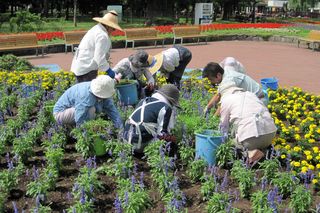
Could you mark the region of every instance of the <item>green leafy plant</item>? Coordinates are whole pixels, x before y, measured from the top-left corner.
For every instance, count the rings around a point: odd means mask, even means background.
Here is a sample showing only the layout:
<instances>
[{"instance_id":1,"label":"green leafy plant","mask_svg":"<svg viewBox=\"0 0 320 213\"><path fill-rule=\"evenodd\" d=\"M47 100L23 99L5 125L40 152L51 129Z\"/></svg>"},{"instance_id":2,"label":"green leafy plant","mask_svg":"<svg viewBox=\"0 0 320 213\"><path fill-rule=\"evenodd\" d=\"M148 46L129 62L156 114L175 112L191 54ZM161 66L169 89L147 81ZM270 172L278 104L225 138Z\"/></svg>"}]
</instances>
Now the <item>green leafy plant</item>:
<instances>
[{"instance_id":1,"label":"green leafy plant","mask_svg":"<svg viewBox=\"0 0 320 213\"><path fill-rule=\"evenodd\" d=\"M13 71L30 71L34 69L34 68L30 62L29 62L25 59L23 59L11 54L7 54L0 57L0 71L12 72Z\"/></svg>"},{"instance_id":2,"label":"green leafy plant","mask_svg":"<svg viewBox=\"0 0 320 213\"><path fill-rule=\"evenodd\" d=\"M254 184L254 172L248 168L245 167L241 161L237 160L234 164L232 169L231 170L231 175L237 180L239 184L240 194L242 198L246 198L249 196L250 192L250 190Z\"/></svg>"},{"instance_id":3,"label":"green leafy plant","mask_svg":"<svg viewBox=\"0 0 320 213\"><path fill-rule=\"evenodd\" d=\"M277 174L276 172L275 178L271 180L271 183L278 187L279 190L281 194L285 197L289 196L294 188L296 187L299 181L292 173L288 172L278 172Z\"/></svg>"},{"instance_id":4,"label":"green leafy plant","mask_svg":"<svg viewBox=\"0 0 320 213\"><path fill-rule=\"evenodd\" d=\"M312 195L310 190L305 188L305 186L301 185L300 185L296 187L292 193L290 199L291 197L290 204L289 203L290 207L295 213L309 212L308 211L311 206L312 202Z\"/></svg>"},{"instance_id":5,"label":"green leafy plant","mask_svg":"<svg viewBox=\"0 0 320 213\"><path fill-rule=\"evenodd\" d=\"M222 213L226 212L228 208L230 208L231 203L229 202L231 201L228 194L223 192L219 193L217 192L213 193L213 194L208 202L207 208L207 212L210 213ZM235 213L237 212L241 212L236 208L232 208L231 212Z\"/></svg>"},{"instance_id":6,"label":"green leafy plant","mask_svg":"<svg viewBox=\"0 0 320 213\"><path fill-rule=\"evenodd\" d=\"M17 11L16 13L16 17L12 17L10 20L10 28L11 32L32 32L41 30L44 22L41 19L40 15L33 14L26 10L22 11Z\"/></svg>"},{"instance_id":7,"label":"green leafy plant","mask_svg":"<svg viewBox=\"0 0 320 213\"><path fill-rule=\"evenodd\" d=\"M213 176L211 175L207 175L202 178L204 181L201 185L201 187L200 191L203 198L203 200L209 200L210 198L213 194L217 186L217 184Z\"/></svg>"},{"instance_id":8,"label":"green leafy plant","mask_svg":"<svg viewBox=\"0 0 320 213\"><path fill-rule=\"evenodd\" d=\"M216 161L218 166L221 167L225 168L229 168L231 164L235 159L234 148L234 146L231 140L226 141L228 142L223 143L217 148L216 153Z\"/></svg>"},{"instance_id":9,"label":"green leafy plant","mask_svg":"<svg viewBox=\"0 0 320 213\"><path fill-rule=\"evenodd\" d=\"M268 191L263 190L259 190L255 192L254 192L251 197L252 207L254 213L273 213L274 211L274 209L270 208L268 204Z\"/></svg>"},{"instance_id":10,"label":"green leafy plant","mask_svg":"<svg viewBox=\"0 0 320 213\"><path fill-rule=\"evenodd\" d=\"M279 169L280 163L277 159L273 158L275 159L269 159L264 161L260 163L259 164L259 165L262 170L264 175L263 178L264 178L269 181L270 181L274 178L276 173L277 173Z\"/></svg>"},{"instance_id":11,"label":"green leafy plant","mask_svg":"<svg viewBox=\"0 0 320 213\"><path fill-rule=\"evenodd\" d=\"M187 171L188 176L191 178L192 182L194 182L201 181L199 180L203 177L205 169L207 165L206 161L203 159L198 159L196 160L195 160L189 164Z\"/></svg>"}]
</instances>

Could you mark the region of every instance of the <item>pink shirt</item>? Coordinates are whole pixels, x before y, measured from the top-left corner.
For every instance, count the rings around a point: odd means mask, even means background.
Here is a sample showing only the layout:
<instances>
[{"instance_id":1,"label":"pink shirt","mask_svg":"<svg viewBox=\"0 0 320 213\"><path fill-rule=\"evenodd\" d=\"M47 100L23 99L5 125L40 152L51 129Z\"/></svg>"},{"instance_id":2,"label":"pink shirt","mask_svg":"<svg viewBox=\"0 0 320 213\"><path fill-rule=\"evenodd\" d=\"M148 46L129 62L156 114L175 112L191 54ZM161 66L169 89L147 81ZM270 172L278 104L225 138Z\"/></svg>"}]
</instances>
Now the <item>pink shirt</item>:
<instances>
[{"instance_id":1,"label":"pink shirt","mask_svg":"<svg viewBox=\"0 0 320 213\"><path fill-rule=\"evenodd\" d=\"M221 99L221 110L220 127L223 132L227 132L229 129L229 125L232 124L235 129L236 137L237 141L241 142L247 139L252 137L256 137L267 134L271 133L276 132L277 129L274 123L274 121L265 105L258 99L256 95L250 92L236 91L232 94L225 94Z\"/></svg>"}]
</instances>

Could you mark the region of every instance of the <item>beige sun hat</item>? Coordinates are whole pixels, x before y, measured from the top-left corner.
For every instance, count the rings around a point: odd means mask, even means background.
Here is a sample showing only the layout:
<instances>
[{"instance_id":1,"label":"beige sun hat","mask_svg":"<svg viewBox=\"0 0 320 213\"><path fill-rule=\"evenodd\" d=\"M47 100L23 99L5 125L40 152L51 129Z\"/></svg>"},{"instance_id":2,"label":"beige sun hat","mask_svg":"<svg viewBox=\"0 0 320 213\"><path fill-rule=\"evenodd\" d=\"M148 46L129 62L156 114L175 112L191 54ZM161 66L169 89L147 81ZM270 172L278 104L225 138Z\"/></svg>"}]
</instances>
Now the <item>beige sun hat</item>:
<instances>
[{"instance_id":1,"label":"beige sun hat","mask_svg":"<svg viewBox=\"0 0 320 213\"><path fill-rule=\"evenodd\" d=\"M165 84L158 90L156 91L165 97L173 106L180 107L179 102L179 100L180 94L178 89L175 85L171 84Z\"/></svg>"},{"instance_id":2,"label":"beige sun hat","mask_svg":"<svg viewBox=\"0 0 320 213\"><path fill-rule=\"evenodd\" d=\"M231 82L226 82L220 85L218 91L219 89L219 92L222 97L228 94L232 94L236 91L243 91L243 89L236 86L236 84L234 82L230 81Z\"/></svg>"},{"instance_id":3,"label":"beige sun hat","mask_svg":"<svg viewBox=\"0 0 320 213\"><path fill-rule=\"evenodd\" d=\"M99 76L91 81L90 87L91 91L96 97L104 99L109 98L115 93L115 81L110 76L104 75L99 75Z\"/></svg>"},{"instance_id":4,"label":"beige sun hat","mask_svg":"<svg viewBox=\"0 0 320 213\"><path fill-rule=\"evenodd\" d=\"M112 10L105 14L102 18L100 17L95 17L92 19L98 22L108 26L112 28L117 29L121 31L123 31L121 27L118 24L118 15L116 11L114 10Z\"/></svg>"},{"instance_id":5,"label":"beige sun hat","mask_svg":"<svg viewBox=\"0 0 320 213\"><path fill-rule=\"evenodd\" d=\"M153 75L155 73L161 68L163 61L163 56L162 52L158 54L157 54L154 56L153 57L152 64L151 62L149 69L148 67L149 72Z\"/></svg>"}]
</instances>

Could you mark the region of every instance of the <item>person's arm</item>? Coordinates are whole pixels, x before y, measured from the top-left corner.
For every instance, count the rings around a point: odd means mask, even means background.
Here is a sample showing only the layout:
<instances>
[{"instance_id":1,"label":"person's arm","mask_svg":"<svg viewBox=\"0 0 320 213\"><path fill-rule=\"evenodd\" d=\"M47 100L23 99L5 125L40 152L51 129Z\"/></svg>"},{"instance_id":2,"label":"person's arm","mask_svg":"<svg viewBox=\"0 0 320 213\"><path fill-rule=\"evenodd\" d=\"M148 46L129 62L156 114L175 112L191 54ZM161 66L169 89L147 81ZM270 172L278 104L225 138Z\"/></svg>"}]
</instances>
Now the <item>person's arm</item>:
<instances>
[{"instance_id":1,"label":"person's arm","mask_svg":"<svg viewBox=\"0 0 320 213\"><path fill-rule=\"evenodd\" d=\"M214 95L210 100L204 110L204 113L207 113L209 110L210 109L215 106L217 105L217 104L220 100L221 95L218 93Z\"/></svg>"},{"instance_id":2,"label":"person's arm","mask_svg":"<svg viewBox=\"0 0 320 213\"><path fill-rule=\"evenodd\" d=\"M81 125L83 123L88 120L88 111L90 107L85 106L83 103L78 103L77 105L76 103L75 110L75 122L77 126Z\"/></svg>"},{"instance_id":3,"label":"person's arm","mask_svg":"<svg viewBox=\"0 0 320 213\"><path fill-rule=\"evenodd\" d=\"M155 79L154 79L152 74L147 70L149 69L145 69L144 72L144 76L146 77L148 86L149 86L150 90L153 90L155 82Z\"/></svg>"},{"instance_id":4,"label":"person's arm","mask_svg":"<svg viewBox=\"0 0 320 213\"><path fill-rule=\"evenodd\" d=\"M173 112L171 108L169 108L165 107L161 109L158 115L158 128L160 129L157 131L161 133L158 136L159 139L164 140L168 142L176 142L176 140L175 136L170 134L169 130L169 126L171 115Z\"/></svg>"}]
</instances>

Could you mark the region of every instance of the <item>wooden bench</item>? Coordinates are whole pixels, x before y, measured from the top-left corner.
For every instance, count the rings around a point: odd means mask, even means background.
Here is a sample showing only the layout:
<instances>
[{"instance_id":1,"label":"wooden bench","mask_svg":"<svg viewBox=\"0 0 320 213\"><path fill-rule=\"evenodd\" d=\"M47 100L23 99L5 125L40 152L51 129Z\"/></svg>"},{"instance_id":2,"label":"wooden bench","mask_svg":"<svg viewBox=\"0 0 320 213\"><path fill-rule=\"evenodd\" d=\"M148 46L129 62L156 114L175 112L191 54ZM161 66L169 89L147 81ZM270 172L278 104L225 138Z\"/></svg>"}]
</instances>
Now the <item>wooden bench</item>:
<instances>
[{"instance_id":1,"label":"wooden bench","mask_svg":"<svg viewBox=\"0 0 320 213\"><path fill-rule=\"evenodd\" d=\"M188 38L198 38L198 44L200 38L205 38L205 44L207 44L207 35L203 35L202 36L201 31L199 26L184 26L182 27L173 27L172 30L173 28L174 39L173 44L177 43L176 42L176 40L181 40L181 44L183 43L183 39Z\"/></svg>"},{"instance_id":2,"label":"wooden bench","mask_svg":"<svg viewBox=\"0 0 320 213\"><path fill-rule=\"evenodd\" d=\"M38 57L38 49L41 48L42 52L42 57L44 54L44 47L45 49L46 45L38 45L38 41L37 37L35 33L31 33L29 34L20 34L4 35L0 35L0 52L5 51L11 51L25 49L36 49L36 54Z\"/></svg>"},{"instance_id":3,"label":"wooden bench","mask_svg":"<svg viewBox=\"0 0 320 213\"><path fill-rule=\"evenodd\" d=\"M132 43L132 47L133 49L135 45L135 41L153 41L155 42L155 46L157 46L157 41L162 41L162 46L164 46L164 38L158 37L158 32L156 29L152 28L134 28L130 29L124 29L126 38L125 48L127 48L128 44L128 43Z\"/></svg>"},{"instance_id":4,"label":"wooden bench","mask_svg":"<svg viewBox=\"0 0 320 213\"><path fill-rule=\"evenodd\" d=\"M306 46L307 44L309 49L310 45L311 43L312 45L312 49L315 50L315 46L317 46L314 44L318 44L318 48L320 48L320 31L318 30L311 30L307 36L306 38L298 38L298 49L300 45L300 43L306 43Z\"/></svg>"},{"instance_id":5,"label":"wooden bench","mask_svg":"<svg viewBox=\"0 0 320 213\"><path fill-rule=\"evenodd\" d=\"M74 45L79 45L82 39L87 32L88 31L66 31L68 32L64 32L65 48L65 52L66 54L68 50L68 46L72 47L71 48L71 52L74 53Z\"/></svg>"}]
</instances>

